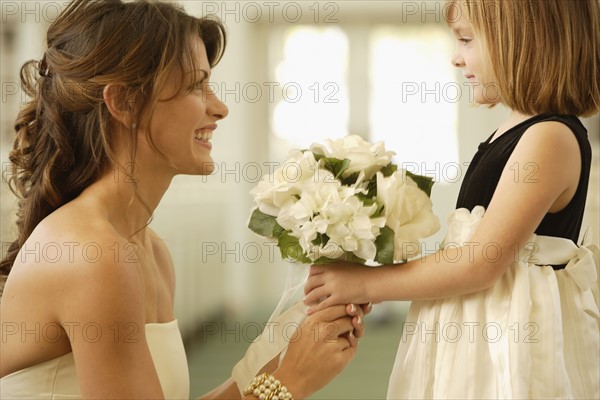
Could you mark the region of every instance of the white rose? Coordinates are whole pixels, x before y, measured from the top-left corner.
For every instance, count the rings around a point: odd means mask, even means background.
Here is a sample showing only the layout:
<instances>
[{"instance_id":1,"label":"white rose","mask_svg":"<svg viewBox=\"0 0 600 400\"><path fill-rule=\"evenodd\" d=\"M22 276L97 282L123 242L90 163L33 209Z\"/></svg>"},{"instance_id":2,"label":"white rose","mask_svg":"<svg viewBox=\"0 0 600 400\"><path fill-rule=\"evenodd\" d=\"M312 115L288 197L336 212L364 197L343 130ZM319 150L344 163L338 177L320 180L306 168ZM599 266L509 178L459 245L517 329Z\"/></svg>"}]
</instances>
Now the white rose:
<instances>
[{"instance_id":1,"label":"white rose","mask_svg":"<svg viewBox=\"0 0 600 400\"><path fill-rule=\"evenodd\" d=\"M384 206L385 225L394 230L394 261L403 261L420 254L420 240L435 233L440 227L439 220L433 213L431 200L417 185L414 181L407 176L405 170L400 170L386 178L381 173L377 173L377 203Z\"/></svg>"},{"instance_id":2,"label":"white rose","mask_svg":"<svg viewBox=\"0 0 600 400\"><path fill-rule=\"evenodd\" d=\"M317 169L317 163L312 153L308 152L292 151L288 160L272 174L264 176L257 186L250 191L260 211L271 216L277 216L281 208L290 201L295 202L297 196L301 195L302 191L302 187L305 182L315 181L314 176Z\"/></svg>"},{"instance_id":3,"label":"white rose","mask_svg":"<svg viewBox=\"0 0 600 400\"><path fill-rule=\"evenodd\" d=\"M348 159L351 161L349 168L341 174L344 178L360 171L364 171L366 180L371 179L377 171L390 163L394 152L385 150L383 142L379 142L372 144L368 142L356 135L353 135L334 140L325 140L325 145L317 144L310 145L310 151L316 154L331 158L336 158L341 160Z\"/></svg>"},{"instance_id":4,"label":"white rose","mask_svg":"<svg viewBox=\"0 0 600 400\"><path fill-rule=\"evenodd\" d=\"M330 171L319 169L313 176L313 180L307 180L298 185L301 189L302 193L298 201L306 204L306 207L311 209L315 215L320 212L330 204L339 202L355 192L350 188L343 188L340 181L336 179Z\"/></svg>"},{"instance_id":5,"label":"white rose","mask_svg":"<svg viewBox=\"0 0 600 400\"><path fill-rule=\"evenodd\" d=\"M308 151L303 152L299 150L293 150L289 151L288 160L277 170L282 178L291 184L303 184L304 182L315 181L314 176L318 169L318 164L312 152Z\"/></svg>"}]
</instances>

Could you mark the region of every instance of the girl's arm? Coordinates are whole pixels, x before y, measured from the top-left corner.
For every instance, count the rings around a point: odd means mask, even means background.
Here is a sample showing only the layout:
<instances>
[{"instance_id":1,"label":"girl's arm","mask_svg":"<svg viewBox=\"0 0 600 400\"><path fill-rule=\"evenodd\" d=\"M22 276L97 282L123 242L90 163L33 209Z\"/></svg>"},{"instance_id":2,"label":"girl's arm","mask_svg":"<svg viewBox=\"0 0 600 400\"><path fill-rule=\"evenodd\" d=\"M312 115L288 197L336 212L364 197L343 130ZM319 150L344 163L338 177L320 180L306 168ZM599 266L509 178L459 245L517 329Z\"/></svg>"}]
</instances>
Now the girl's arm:
<instances>
[{"instance_id":1,"label":"girl's arm","mask_svg":"<svg viewBox=\"0 0 600 400\"><path fill-rule=\"evenodd\" d=\"M319 266L313 266L305 288L305 303L313 306L311 312L336 304L351 302L361 303L370 301L436 299L475 292L491 287L515 259L520 248L524 246L547 212L558 212L568 204L577 189L581 168L581 157L578 143L572 131L565 125L558 122L543 122L533 126L524 134L507 163L490 204L468 246L444 249L434 254L399 265L390 265L374 268L346 264ZM317 305L319 299L326 299Z\"/></svg>"}]
</instances>

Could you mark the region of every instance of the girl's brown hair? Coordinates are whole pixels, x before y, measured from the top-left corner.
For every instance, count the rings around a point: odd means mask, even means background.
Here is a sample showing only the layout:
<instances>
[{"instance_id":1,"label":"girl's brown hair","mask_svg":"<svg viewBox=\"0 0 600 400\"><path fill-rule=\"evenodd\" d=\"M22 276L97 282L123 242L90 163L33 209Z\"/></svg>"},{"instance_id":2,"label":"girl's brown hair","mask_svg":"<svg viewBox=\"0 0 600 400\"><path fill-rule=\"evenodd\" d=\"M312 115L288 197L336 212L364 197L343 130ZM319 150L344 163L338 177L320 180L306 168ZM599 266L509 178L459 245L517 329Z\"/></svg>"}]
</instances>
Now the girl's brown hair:
<instances>
[{"instance_id":1,"label":"girl's brown hair","mask_svg":"<svg viewBox=\"0 0 600 400\"><path fill-rule=\"evenodd\" d=\"M482 40L486 69L500 94L500 101L508 107L523 114L532 115L545 113L584 116L590 116L600 110L600 3L596 0L452 0L446 10L455 10L453 18L459 13L471 23L475 32Z\"/></svg>"},{"instance_id":2,"label":"girl's brown hair","mask_svg":"<svg viewBox=\"0 0 600 400\"><path fill-rule=\"evenodd\" d=\"M18 197L17 225L18 237L9 247L7 254L0 264L0 274L7 276L19 251L36 226L50 213L76 197L111 168L111 138L109 128L110 115L103 99L104 86L116 83L126 89L125 100L133 105L138 127L143 110L152 110L157 101L157 95L177 68L191 67L192 73L198 73L193 47L193 39L198 36L205 44L209 62L212 67L220 60L226 45L226 37L223 25L216 20L191 17L176 5L149 0L141 0L125 3L119 0L74 0L49 27L47 35L47 49L41 61L29 61L21 69L21 85L31 99L18 114L15 125L16 137L9 157L12 165L9 181L10 188ZM132 158L135 153L135 126L131 128Z\"/></svg>"}]
</instances>

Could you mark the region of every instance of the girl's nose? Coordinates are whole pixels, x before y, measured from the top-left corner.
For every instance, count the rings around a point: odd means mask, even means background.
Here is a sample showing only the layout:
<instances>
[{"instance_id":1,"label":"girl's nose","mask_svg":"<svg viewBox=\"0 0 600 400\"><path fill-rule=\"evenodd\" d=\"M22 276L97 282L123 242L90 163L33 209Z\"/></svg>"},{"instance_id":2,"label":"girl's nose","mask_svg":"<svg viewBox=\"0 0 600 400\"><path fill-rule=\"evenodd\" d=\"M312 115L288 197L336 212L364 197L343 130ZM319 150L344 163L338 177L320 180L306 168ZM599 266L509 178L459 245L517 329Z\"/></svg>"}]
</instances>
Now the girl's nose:
<instances>
[{"instance_id":1,"label":"girl's nose","mask_svg":"<svg viewBox=\"0 0 600 400\"><path fill-rule=\"evenodd\" d=\"M464 61L461 55L457 52L455 52L451 59L451 61L452 65L458 68L463 67L464 65Z\"/></svg>"}]
</instances>

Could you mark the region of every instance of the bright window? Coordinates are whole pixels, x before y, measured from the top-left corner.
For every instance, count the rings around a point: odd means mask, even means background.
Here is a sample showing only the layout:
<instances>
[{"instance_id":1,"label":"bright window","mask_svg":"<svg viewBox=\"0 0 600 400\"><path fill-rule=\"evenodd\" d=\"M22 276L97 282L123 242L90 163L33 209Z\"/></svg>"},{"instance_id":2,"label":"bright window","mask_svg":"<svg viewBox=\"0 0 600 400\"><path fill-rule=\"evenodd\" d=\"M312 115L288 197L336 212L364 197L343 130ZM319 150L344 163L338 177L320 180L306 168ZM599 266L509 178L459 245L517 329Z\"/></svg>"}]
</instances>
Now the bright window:
<instances>
[{"instance_id":1,"label":"bright window","mask_svg":"<svg viewBox=\"0 0 600 400\"><path fill-rule=\"evenodd\" d=\"M320 27L301 26L285 29L272 34L271 64L275 73L274 79L282 89L271 109L271 158L280 158L292 147L306 148L310 143L328 138L337 138L353 132L373 141L384 140L387 147L397 153L396 161L414 172L434 174L449 163L458 163L457 127L459 88L455 80L455 71L451 64L452 42L446 27L423 25L413 27L376 25L367 30L368 40L348 40L364 36L356 32L352 26ZM350 126L356 120L360 126ZM455 177L443 176L448 180Z\"/></svg>"},{"instance_id":2,"label":"bright window","mask_svg":"<svg viewBox=\"0 0 600 400\"><path fill-rule=\"evenodd\" d=\"M348 119L348 89L347 85L348 51L348 41L344 32L337 27L328 28L296 27L284 30L283 40L278 36L273 39L278 44L274 51L281 54L275 65L275 80L282 89L275 92L280 94L272 109L272 131L275 141L279 142L279 147L306 147L316 141L320 141L324 138L335 138L347 135Z\"/></svg>"},{"instance_id":3,"label":"bright window","mask_svg":"<svg viewBox=\"0 0 600 400\"><path fill-rule=\"evenodd\" d=\"M450 163L458 163L457 127L459 87L455 80L455 72L450 62L452 47L451 39L443 27L432 27L411 29L404 27L381 27L373 30L371 37L370 62L371 95L370 112L371 140L385 140L386 146L397 153L397 163L411 163L410 168L425 173L429 171L438 171Z\"/></svg>"}]
</instances>

